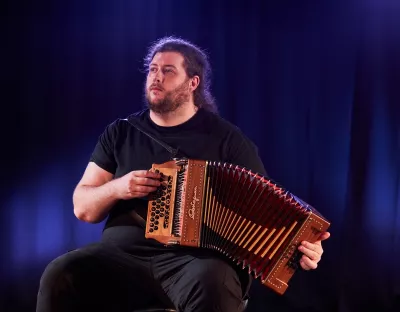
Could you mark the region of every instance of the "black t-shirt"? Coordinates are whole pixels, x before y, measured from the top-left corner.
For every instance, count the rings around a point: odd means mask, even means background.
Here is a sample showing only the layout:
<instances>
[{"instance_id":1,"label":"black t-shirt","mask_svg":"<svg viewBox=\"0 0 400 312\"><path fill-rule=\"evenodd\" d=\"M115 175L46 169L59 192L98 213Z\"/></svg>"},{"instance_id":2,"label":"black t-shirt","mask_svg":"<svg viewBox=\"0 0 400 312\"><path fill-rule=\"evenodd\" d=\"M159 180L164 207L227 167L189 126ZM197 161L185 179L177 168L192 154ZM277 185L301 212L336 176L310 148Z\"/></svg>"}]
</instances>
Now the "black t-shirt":
<instances>
[{"instance_id":1,"label":"black t-shirt","mask_svg":"<svg viewBox=\"0 0 400 312\"><path fill-rule=\"evenodd\" d=\"M165 163L174 157L183 157L213 161L225 162L241 166L266 176L264 167L258 155L257 148L238 128L214 113L199 109L193 117L184 123L174 127L162 127L155 124L149 117L149 110L145 109L124 119L118 119L106 127L105 131L100 136L90 160L105 170L114 174L114 178L118 178L134 170L149 170L154 163ZM124 249L129 249L138 247L145 248L164 248L162 245L151 239L144 239L144 229L139 226L128 212L133 209L146 220L147 200L144 198L125 201L121 200L110 211L103 233L103 239L112 241ZM155 138L178 150L178 155L173 155L164 147L134 127L131 123L138 124L140 128Z\"/></svg>"}]
</instances>

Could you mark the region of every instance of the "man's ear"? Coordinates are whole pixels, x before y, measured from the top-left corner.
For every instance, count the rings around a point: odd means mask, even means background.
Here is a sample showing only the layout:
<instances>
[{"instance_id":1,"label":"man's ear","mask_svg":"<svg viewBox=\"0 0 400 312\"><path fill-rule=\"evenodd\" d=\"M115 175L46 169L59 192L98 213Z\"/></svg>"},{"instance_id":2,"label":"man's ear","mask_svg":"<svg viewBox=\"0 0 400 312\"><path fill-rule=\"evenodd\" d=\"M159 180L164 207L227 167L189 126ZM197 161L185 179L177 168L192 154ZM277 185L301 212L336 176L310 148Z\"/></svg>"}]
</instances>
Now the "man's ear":
<instances>
[{"instance_id":1,"label":"man's ear","mask_svg":"<svg viewBox=\"0 0 400 312\"><path fill-rule=\"evenodd\" d=\"M200 77L196 75L194 76L190 79L190 83L189 87L191 91L192 91L196 90L200 82Z\"/></svg>"}]
</instances>

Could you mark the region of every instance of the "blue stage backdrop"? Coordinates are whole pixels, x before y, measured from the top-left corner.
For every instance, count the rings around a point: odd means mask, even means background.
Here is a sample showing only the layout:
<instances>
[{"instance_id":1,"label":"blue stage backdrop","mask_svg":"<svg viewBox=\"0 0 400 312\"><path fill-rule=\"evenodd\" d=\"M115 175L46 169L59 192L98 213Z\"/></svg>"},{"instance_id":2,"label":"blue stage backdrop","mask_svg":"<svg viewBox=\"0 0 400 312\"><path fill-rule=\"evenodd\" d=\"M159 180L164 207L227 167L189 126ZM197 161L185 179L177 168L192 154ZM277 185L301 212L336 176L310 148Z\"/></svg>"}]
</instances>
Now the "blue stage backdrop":
<instances>
[{"instance_id":1,"label":"blue stage backdrop","mask_svg":"<svg viewBox=\"0 0 400 312\"><path fill-rule=\"evenodd\" d=\"M2 24L1 92L2 116L1 129L2 185L0 189L1 215L1 311L34 311L39 279L47 263L67 251L100 239L102 224L92 225L78 221L73 215L72 192L81 176L98 137L108 123L141 109L144 76L142 69L146 49L154 40L167 35L181 36L203 47L209 54L213 68L213 90L222 116L239 126L258 146L261 157L270 176L315 207L332 222L331 238L323 244L325 253L318 269L312 272L298 272L284 297L276 295L257 283L253 284L248 311L366 311L400 311L400 2L383 0L347 1L102 1L8 1L4 6Z\"/></svg>"}]
</instances>

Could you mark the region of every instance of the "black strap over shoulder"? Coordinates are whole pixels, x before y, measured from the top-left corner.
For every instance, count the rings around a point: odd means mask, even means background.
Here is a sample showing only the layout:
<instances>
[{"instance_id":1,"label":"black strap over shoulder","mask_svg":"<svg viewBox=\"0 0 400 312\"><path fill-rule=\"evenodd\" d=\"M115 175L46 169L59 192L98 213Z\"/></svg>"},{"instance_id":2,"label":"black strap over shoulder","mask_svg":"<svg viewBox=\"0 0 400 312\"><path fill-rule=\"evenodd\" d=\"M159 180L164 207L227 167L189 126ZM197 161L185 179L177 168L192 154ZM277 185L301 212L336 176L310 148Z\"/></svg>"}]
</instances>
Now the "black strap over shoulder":
<instances>
[{"instance_id":1,"label":"black strap over shoulder","mask_svg":"<svg viewBox=\"0 0 400 312\"><path fill-rule=\"evenodd\" d=\"M125 119L128 123L147 136L156 142L168 151L171 155L171 159L175 158L178 156L179 148L176 149L170 146L164 142L156 138L152 135L145 131L135 120L131 118L131 120L127 119Z\"/></svg>"},{"instance_id":2,"label":"black strap over shoulder","mask_svg":"<svg viewBox=\"0 0 400 312\"><path fill-rule=\"evenodd\" d=\"M179 148L176 149L170 146L164 142L156 138L152 135L147 132L146 132L132 117L130 121L127 117L126 121L135 128L147 136L167 150L171 155L171 159L173 159L178 156ZM130 214L135 221L143 228L145 229L146 225L146 221L134 210L130 210Z\"/></svg>"}]
</instances>

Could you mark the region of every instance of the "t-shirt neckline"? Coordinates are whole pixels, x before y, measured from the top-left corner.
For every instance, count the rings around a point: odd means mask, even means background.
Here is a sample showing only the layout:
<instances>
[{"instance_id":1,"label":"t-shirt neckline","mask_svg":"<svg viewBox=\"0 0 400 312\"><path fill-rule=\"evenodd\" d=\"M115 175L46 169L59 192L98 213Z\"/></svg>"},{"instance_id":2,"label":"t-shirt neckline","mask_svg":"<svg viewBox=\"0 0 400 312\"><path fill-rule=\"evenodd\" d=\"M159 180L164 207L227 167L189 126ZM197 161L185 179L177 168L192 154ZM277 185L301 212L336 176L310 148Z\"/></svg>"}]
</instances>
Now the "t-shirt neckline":
<instances>
[{"instance_id":1,"label":"t-shirt neckline","mask_svg":"<svg viewBox=\"0 0 400 312\"><path fill-rule=\"evenodd\" d=\"M183 123L179 124L180 125L165 127L167 126L160 126L155 123L150 117L150 111L148 108L145 113L145 117L150 126L160 132L165 133L175 133L195 128L196 126L203 117L204 113L204 109L198 109L198 111L189 119Z\"/></svg>"}]
</instances>

